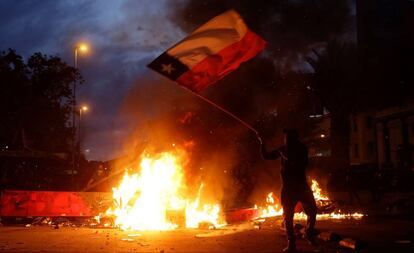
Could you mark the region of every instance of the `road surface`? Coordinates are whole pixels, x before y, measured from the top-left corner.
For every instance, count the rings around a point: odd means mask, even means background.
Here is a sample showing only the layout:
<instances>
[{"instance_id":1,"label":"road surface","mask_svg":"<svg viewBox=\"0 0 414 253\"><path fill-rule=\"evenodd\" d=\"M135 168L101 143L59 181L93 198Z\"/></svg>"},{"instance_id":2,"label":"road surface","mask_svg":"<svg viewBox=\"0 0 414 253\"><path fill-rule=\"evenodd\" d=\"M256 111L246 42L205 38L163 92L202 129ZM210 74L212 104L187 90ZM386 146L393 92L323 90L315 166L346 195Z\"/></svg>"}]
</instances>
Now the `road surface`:
<instances>
[{"instance_id":1,"label":"road surface","mask_svg":"<svg viewBox=\"0 0 414 253\"><path fill-rule=\"evenodd\" d=\"M0 226L0 252L157 252L161 253L192 252L280 252L285 245L284 233L276 221L268 220L259 228L249 224L243 224L219 230L180 229L173 231L151 232L123 231L116 229L101 229L81 227L62 227L58 229L48 226ZM414 218L390 218L366 217L360 221L320 221L317 225L320 230L324 231L328 230L333 231L343 236L359 239L366 243L361 252L414 252ZM338 248L335 243L326 243L320 242L319 248L314 248L302 239L298 239L298 248L303 252L349 252L344 249Z\"/></svg>"}]
</instances>

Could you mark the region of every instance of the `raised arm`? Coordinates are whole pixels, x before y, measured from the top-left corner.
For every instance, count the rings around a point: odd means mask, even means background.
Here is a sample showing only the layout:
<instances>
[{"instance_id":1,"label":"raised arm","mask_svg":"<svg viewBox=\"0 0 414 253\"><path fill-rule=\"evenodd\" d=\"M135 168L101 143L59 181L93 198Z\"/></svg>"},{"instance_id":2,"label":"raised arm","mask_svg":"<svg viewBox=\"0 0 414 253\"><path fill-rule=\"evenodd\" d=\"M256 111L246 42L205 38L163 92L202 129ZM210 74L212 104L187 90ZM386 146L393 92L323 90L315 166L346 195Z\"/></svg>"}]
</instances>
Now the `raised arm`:
<instances>
[{"instance_id":1,"label":"raised arm","mask_svg":"<svg viewBox=\"0 0 414 253\"><path fill-rule=\"evenodd\" d=\"M263 158L263 159L268 160L274 160L278 159L281 155L279 150L278 149L271 151L267 151L266 147L259 135L258 138L258 139L260 143L260 148L261 154Z\"/></svg>"}]
</instances>

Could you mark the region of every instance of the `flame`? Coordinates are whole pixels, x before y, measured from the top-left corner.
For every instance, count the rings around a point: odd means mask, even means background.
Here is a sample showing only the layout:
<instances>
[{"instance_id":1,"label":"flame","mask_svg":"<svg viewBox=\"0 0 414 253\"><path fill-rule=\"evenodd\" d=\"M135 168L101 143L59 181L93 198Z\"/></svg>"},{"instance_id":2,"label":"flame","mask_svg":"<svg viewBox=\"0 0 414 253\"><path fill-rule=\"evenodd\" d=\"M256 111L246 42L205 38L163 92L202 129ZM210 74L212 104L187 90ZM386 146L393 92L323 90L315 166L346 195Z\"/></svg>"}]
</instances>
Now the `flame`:
<instances>
[{"instance_id":1,"label":"flame","mask_svg":"<svg viewBox=\"0 0 414 253\"><path fill-rule=\"evenodd\" d=\"M177 228L180 225L168 219L167 214L168 211L176 211L185 215L185 223L186 227L196 227L202 222L208 222L216 226L220 226L220 206L217 204L207 204L201 205L200 197L204 184L201 184L196 199L192 201L185 194L187 188L184 182L184 175L183 164L185 164L186 156L184 151L178 152L165 152L155 156L151 156L148 154L143 155L140 164L140 172L131 174L126 172L119 186L113 189L113 196L116 206L107 210L106 214L115 217L115 225L125 230L129 229L134 230L169 230Z\"/></svg>"},{"instance_id":2,"label":"flame","mask_svg":"<svg viewBox=\"0 0 414 253\"><path fill-rule=\"evenodd\" d=\"M267 195L266 202L266 206L262 207L255 206L256 209L259 209L259 217L262 218L282 216L283 214L283 208L278 204L274 202L273 192L271 192ZM342 213L340 210L329 213L317 214L317 220L336 219L360 219L366 215L357 212L351 213ZM323 193L321 188L320 188L319 184L316 180L312 179L311 182L312 182L311 189L316 202L318 207L323 207L331 204L329 197ZM295 213L294 218L296 220L305 220L308 218L304 212Z\"/></svg>"},{"instance_id":3,"label":"flame","mask_svg":"<svg viewBox=\"0 0 414 253\"><path fill-rule=\"evenodd\" d=\"M325 201L329 201L329 199L326 195L322 194L322 190L319 185L319 184L316 180L312 179L311 181L312 181L311 189L313 193L315 200L315 201L320 202Z\"/></svg>"},{"instance_id":4,"label":"flame","mask_svg":"<svg viewBox=\"0 0 414 253\"><path fill-rule=\"evenodd\" d=\"M200 209L200 198L201 192L204 186L203 182L199 188L198 192L197 197L192 203L188 203L186 207L186 228L197 228L201 222L208 222L212 224L212 228L220 227L226 224L219 222L220 218L220 206L217 204L206 204Z\"/></svg>"},{"instance_id":5,"label":"flame","mask_svg":"<svg viewBox=\"0 0 414 253\"><path fill-rule=\"evenodd\" d=\"M270 217L279 216L283 215L283 210L277 203L276 205L273 196L273 192L271 192L267 195L266 202L266 207L261 210L261 214L260 217L263 218ZM257 208L257 205L254 207Z\"/></svg>"}]
</instances>

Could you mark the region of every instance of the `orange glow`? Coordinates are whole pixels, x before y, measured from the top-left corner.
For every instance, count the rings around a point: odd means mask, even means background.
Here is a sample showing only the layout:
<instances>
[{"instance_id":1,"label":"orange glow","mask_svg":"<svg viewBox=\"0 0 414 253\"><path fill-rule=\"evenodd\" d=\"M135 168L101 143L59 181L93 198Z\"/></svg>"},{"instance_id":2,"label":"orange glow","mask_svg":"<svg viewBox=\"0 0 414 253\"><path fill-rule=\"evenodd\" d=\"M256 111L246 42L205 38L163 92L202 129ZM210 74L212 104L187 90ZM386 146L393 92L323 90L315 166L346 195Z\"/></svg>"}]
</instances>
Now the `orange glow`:
<instances>
[{"instance_id":1,"label":"orange glow","mask_svg":"<svg viewBox=\"0 0 414 253\"><path fill-rule=\"evenodd\" d=\"M283 215L283 208L277 203L275 203L272 192L267 195L266 204L264 207L259 207L255 204L255 208L259 210L259 214L260 218L275 217ZM340 210L329 213L317 214L317 220L336 219L360 219L366 215L357 212L351 213L342 213ZM327 195L323 194L322 190L319 185L319 183L315 180L311 180L312 182L311 188L316 202L318 206L323 206L331 202ZM302 213L295 213L294 218L296 220L305 220L307 217L305 213L301 212Z\"/></svg>"},{"instance_id":2,"label":"orange glow","mask_svg":"<svg viewBox=\"0 0 414 253\"><path fill-rule=\"evenodd\" d=\"M89 110L89 108L85 105L84 104L81 108L82 112L83 110L84 112Z\"/></svg>"},{"instance_id":3,"label":"orange glow","mask_svg":"<svg viewBox=\"0 0 414 253\"><path fill-rule=\"evenodd\" d=\"M322 193L322 189L320 188L319 183L315 180L312 179L311 181L312 181L311 189L312 191L316 202L325 201L329 200L329 199L326 195Z\"/></svg>"},{"instance_id":4,"label":"orange glow","mask_svg":"<svg viewBox=\"0 0 414 253\"><path fill-rule=\"evenodd\" d=\"M107 210L106 214L115 217L115 225L125 230L129 229L134 230L171 230L177 228L180 224L168 218L167 213L172 212L184 215L185 221L182 225L188 228L193 228L198 227L200 223L205 222L216 228L225 224L224 222L220 222L221 216L221 212L219 204L215 203L202 203L201 198L201 193L205 184L200 185L197 196L193 199L186 194L188 189L185 183L184 172L183 167L187 159L185 151L181 150L171 152L165 152L157 155L143 154L140 161L140 167L138 172L125 173L123 180L118 187L113 188L113 197L116 204L114 207Z\"/></svg>"},{"instance_id":5,"label":"orange glow","mask_svg":"<svg viewBox=\"0 0 414 253\"><path fill-rule=\"evenodd\" d=\"M77 48L78 49L83 52L89 51L88 50L88 46L86 44L82 43L78 45Z\"/></svg>"}]
</instances>

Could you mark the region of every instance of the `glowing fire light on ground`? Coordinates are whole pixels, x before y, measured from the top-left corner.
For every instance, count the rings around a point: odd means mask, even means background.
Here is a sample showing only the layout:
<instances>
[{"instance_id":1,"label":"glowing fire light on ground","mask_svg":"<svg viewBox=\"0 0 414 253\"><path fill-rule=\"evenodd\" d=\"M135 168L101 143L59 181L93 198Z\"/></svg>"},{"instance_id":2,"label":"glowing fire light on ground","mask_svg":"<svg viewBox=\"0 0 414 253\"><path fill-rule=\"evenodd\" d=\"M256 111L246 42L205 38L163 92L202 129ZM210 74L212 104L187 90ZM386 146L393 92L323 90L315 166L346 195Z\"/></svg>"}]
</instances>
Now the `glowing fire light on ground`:
<instances>
[{"instance_id":1,"label":"glowing fire light on ground","mask_svg":"<svg viewBox=\"0 0 414 253\"><path fill-rule=\"evenodd\" d=\"M275 217L283 215L283 208L279 204L275 202L272 192L267 195L266 202L266 207L259 207L255 204L255 208L259 209L259 214L260 218ZM360 219L366 215L357 212L353 213L343 213L339 210L334 212L318 214L317 217L318 220L335 219ZM324 207L332 203L327 195L323 194L318 182L316 180L312 180L311 188L316 202L318 207ZM305 220L307 217L303 211L299 213L295 213L294 219L299 220Z\"/></svg>"},{"instance_id":2,"label":"glowing fire light on ground","mask_svg":"<svg viewBox=\"0 0 414 253\"><path fill-rule=\"evenodd\" d=\"M200 185L197 196L192 200L186 196L186 189L183 166L185 162L185 151L171 153L167 152L152 156L147 154L143 155L140 164L138 173L126 173L122 181L118 187L113 188L113 198L116 203L115 207L107 210L106 215L115 216L115 225L122 229L143 230L169 230L177 228L180 224L170 219L166 213L174 211L185 216L185 226L189 228L197 228L201 222L210 224L214 227L218 227L225 224L220 222L221 212L219 204L202 204L201 195L204 185Z\"/></svg>"}]
</instances>

